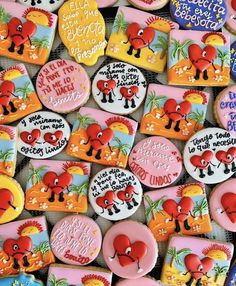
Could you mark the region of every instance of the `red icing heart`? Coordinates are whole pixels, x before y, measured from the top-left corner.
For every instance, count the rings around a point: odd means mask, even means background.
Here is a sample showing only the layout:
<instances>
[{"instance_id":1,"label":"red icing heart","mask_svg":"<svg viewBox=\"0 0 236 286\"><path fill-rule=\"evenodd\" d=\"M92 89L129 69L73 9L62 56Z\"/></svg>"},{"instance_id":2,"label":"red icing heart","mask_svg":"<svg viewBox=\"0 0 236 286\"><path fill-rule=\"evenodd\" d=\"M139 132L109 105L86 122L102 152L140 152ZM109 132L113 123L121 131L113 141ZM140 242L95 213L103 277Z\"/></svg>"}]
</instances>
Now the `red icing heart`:
<instances>
[{"instance_id":1,"label":"red icing heart","mask_svg":"<svg viewBox=\"0 0 236 286\"><path fill-rule=\"evenodd\" d=\"M203 50L199 45L195 44L191 44L188 48L189 58L193 65L202 72L208 69L216 58L217 56L217 51L215 47L211 46L206 46Z\"/></svg>"},{"instance_id":2,"label":"red icing heart","mask_svg":"<svg viewBox=\"0 0 236 286\"><path fill-rule=\"evenodd\" d=\"M191 164L196 167L199 168L203 169L207 169L207 168L213 157L213 152L209 150L205 150L201 156L197 155L192 156L190 159Z\"/></svg>"},{"instance_id":3,"label":"red icing heart","mask_svg":"<svg viewBox=\"0 0 236 286\"><path fill-rule=\"evenodd\" d=\"M106 80L108 81L103 80L99 80L97 83L97 87L99 90L100 91L105 94L107 95L116 87L116 83L115 80Z\"/></svg>"},{"instance_id":4,"label":"red icing heart","mask_svg":"<svg viewBox=\"0 0 236 286\"><path fill-rule=\"evenodd\" d=\"M132 86L128 88L126 87L121 87L120 90L121 95L125 98L129 100L132 100L134 96L138 93L139 89L137 86Z\"/></svg>"},{"instance_id":5,"label":"red icing heart","mask_svg":"<svg viewBox=\"0 0 236 286\"><path fill-rule=\"evenodd\" d=\"M60 141L63 135L63 132L61 131L57 131L54 133L49 132L44 135L44 140L48 143L54 146L57 146L59 141Z\"/></svg>"},{"instance_id":6,"label":"red icing heart","mask_svg":"<svg viewBox=\"0 0 236 286\"><path fill-rule=\"evenodd\" d=\"M130 185L129 186L128 185L124 191L120 191L117 193L117 197L122 201L128 201L128 202L132 201L133 196L134 192L134 187Z\"/></svg>"},{"instance_id":7,"label":"red icing heart","mask_svg":"<svg viewBox=\"0 0 236 286\"><path fill-rule=\"evenodd\" d=\"M29 38L33 36L36 32L37 28L36 24L31 21L27 20L26 22L22 23L21 20L15 17L14 17L9 21L8 26L8 31L9 35L16 46L19 46L29 40Z\"/></svg>"},{"instance_id":8,"label":"red icing heart","mask_svg":"<svg viewBox=\"0 0 236 286\"><path fill-rule=\"evenodd\" d=\"M30 237L26 236L22 236L17 239L8 239L4 241L3 246L3 251L8 255L13 257L17 259L21 259L22 258L30 252L32 248L32 241Z\"/></svg>"},{"instance_id":9,"label":"red icing heart","mask_svg":"<svg viewBox=\"0 0 236 286\"><path fill-rule=\"evenodd\" d=\"M54 172L50 171L45 174L43 178L43 183L53 191L57 195L64 191L67 187L72 184L73 178L73 176L67 172L65 172L59 175L59 176Z\"/></svg>"},{"instance_id":10,"label":"red icing heart","mask_svg":"<svg viewBox=\"0 0 236 286\"><path fill-rule=\"evenodd\" d=\"M232 0L231 4L232 8L236 11L236 0Z\"/></svg>"},{"instance_id":11,"label":"red icing heart","mask_svg":"<svg viewBox=\"0 0 236 286\"><path fill-rule=\"evenodd\" d=\"M13 206L12 204L13 204L14 197L12 193L13 192L9 192L11 191L5 188L1 188L3 189L0 189L0 198L1 196L0 205L0 217L4 214L7 209Z\"/></svg>"},{"instance_id":12,"label":"red icing heart","mask_svg":"<svg viewBox=\"0 0 236 286\"><path fill-rule=\"evenodd\" d=\"M36 129L32 130L32 132L29 132L25 131L20 133L20 137L23 142L32 146L35 146L37 142L38 138L39 139L41 135L41 131L39 129Z\"/></svg>"},{"instance_id":13,"label":"red icing heart","mask_svg":"<svg viewBox=\"0 0 236 286\"><path fill-rule=\"evenodd\" d=\"M164 111L169 118L176 122L180 120L185 118L189 113L191 110L192 106L190 102L188 101L184 101L178 104L175 99L169 99L165 102L164 107Z\"/></svg>"},{"instance_id":14,"label":"red icing heart","mask_svg":"<svg viewBox=\"0 0 236 286\"><path fill-rule=\"evenodd\" d=\"M212 258L206 257L201 260L200 259L197 254L188 254L184 259L186 268L190 273L193 278L197 280L201 278L202 276L207 274L214 266L214 261Z\"/></svg>"},{"instance_id":15,"label":"red icing heart","mask_svg":"<svg viewBox=\"0 0 236 286\"><path fill-rule=\"evenodd\" d=\"M231 147L227 152L222 150L218 151L216 154L217 161L218 160L226 164L229 164L235 159L236 155L236 147Z\"/></svg>"},{"instance_id":16,"label":"red icing heart","mask_svg":"<svg viewBox=\"0 0 236 286\"><path fill-rule=\"evenodd\" d=\"M88 137L90 141L91 146L95 149L93 150L99 150L105 147L113 138L114 134L113 135L113 131L111 128L107 128L102 130L100 125L96 123L92 123L94 124L89 125L86 131Z\"/></svg>"},{"instance_id":17,"label":"red icing heart","mask_svg":"<svg viewBox=\"0 0 236 286\"><path fill-rule=\"evenodd\" d=\"M122 234L117 236L116 237L113 242L114 249L118 257L120 265L123 267L139 261L147 254L147 246L144 242L140 241L135 241L135 242L131 244L131 243L128 236Z\"/></svg>"},{"instance_id":18,"label":"red icing heart","mask_svg":"<svg viewBox=\"0 0 236 286\"><path fill-rule=\"evenodd\" d=\"M232 223L236 223L236 194L229 192L227 193L225 193L221 198L221 203L227 215L231 221Z\"/></svg>"},{"instance_id":19,"label":"red icing heart","mask_svg":"<svg viewBox=\"0 0 236 286\"><path fill-rule=\"evenodd\" d=\"M162 206L165 212L175 219L179 220L179 221L183 222L188 218L189 214L193 209L194 208L194 204L191 198L189 197L183 197L179 203L176 203L173 199L169 199L164 202Z\"/></svg>"},{"instance_id":20,"label":"red icing heart","mask_svg":"<svg viewBox=\"0 0 236 286\"><path fill-rule=\"evenodd\" d=\"M126 30L126 34L130 43L133 47L135 50L140 49L146 47L153 41L155 36L155 32L153 28L149 27L143 28L137 23L133 23L129 24Z\"/></svg>"},{"instance_id":21,"label":"red icing heart","mask_svg":"<svg viewBox=\"0 0 236 286\"><path fill-rule=\"evenodd\" d=\"M112 208L114 203L113 201L115 198L115 193L112 191L107 191L104 196L98 197L96 200L97 205L101 207L101 208L108 209Z\"/></svg>"},{"instance_id":22,"label":"red icing heart","mask_svg":"<svg viewBox=\"0 0 236 286\"><path fill-rule=\"evenodd\" d=\"M4 80L0 85L0 104L5 106L9 106L9 103L13 92L14 93L15 91L15 87L14 83L8 80Z\"/></svg>"}]
</instances>

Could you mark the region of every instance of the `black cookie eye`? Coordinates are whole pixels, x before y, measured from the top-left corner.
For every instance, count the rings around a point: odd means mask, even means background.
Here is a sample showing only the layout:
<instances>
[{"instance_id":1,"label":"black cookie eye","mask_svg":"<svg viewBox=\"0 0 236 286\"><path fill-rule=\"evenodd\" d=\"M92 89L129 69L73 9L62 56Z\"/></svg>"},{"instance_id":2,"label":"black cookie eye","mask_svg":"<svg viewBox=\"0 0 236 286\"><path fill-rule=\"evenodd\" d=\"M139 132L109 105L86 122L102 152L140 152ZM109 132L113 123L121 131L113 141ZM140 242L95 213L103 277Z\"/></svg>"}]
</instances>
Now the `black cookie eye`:
<instances>
[{"instance_id":1,"label":"black cookie eye","mask_svg":"<svg viewBox=\"0 0 236 286\"><path fill-rule=\"evenodd\" d=\"M16 244L13 245L13 250L15 251L19 249L19 246Z\"/></svg>"},{"instance_id":2,"label":"black cookie eye","mask_svg":"<svg viewBox=\"0 0 236 286\"><path fill-rule=\"evenodd\" d=\"M54 185L58 185L59 181L60 180L56 179L54 181Z\"/></svg>"},{"instance_id":3,"label":"black cookie eye","mask_svg":"<svg viewBox=\"0 0 236 286\"><path fill-rule=\"evenodd\" d=\"M131 247L129 247L125 250L125 254L129 255L131 252Z\"/></svg>"},{"instance_id":4,"label":"black cookie eye","mask_svg":"<svg viewBox=\"0 0 236 286\"><path fill-rule=\"evenodd\" d=\"M27 137L28 140L32 140L32 135L28 135L28 139Z\"/></svg>"},{"instance_id":5,"label":"black cookie eye","mask_svg":"<svg viewBox=\"0 0 236 286\"><path fill-rule=\"evenodd\" d=\"M97 135L98 139L99 138L102 136L102 132L99 132Z\"/></svg>"},{"instance_id":6,"label":"black cookie eye","mask_svg":"<svg viewBox=\"0 0 236 286\"><path fill-rule=\"evenodd\" d=\"M125 197L128 198L130 197L129 193L125 193Z\"/></svg>"},{"instance_id":7,"label":"black cookie eye","mask_svg":"<svg viewBox=\"0 0 236 286\"><path fill-rule=\"evenodd\" d=\"M203 51L202 56L205 57L206 57L207 54L206 51Z\"/></svg>"},{"instance_id":8,"label":"black cookie eye","mask_svg":"<svg viewBox=\"0 0 236 286\"><path fill-rule=\"evenodd\" d=\"M109 203L109 202L106 198L104 201L105 205L108 205Z\"/></svg>"},{"instance_id":9,"label":"black cookie eye","mask_svg":"<svg viewBox=\"0 0 236 286\"><path fill-rule=\"evenodd\" d=\"M201 265L198 266L198 271L202 271L203 270L203 266Z\"/></svg>"},{"instance_id":10,"label":"black cookie eye","mask_svg":"<svg viewBox=\"0 0 236 286\"><path fill-rule=\"evenodd\" d=\"M57 139L55 135L53 135L49 138L54 141L55 140Z\"/></svg>"},{"instance_id":11,"label":"black cookie eye","mask_svg":"<svg viewBox=\"0 0 236 286\"><path fill-rule=\"evenodd\" d=\"M22 25L18 25L16 29L17 31L22 32L22 27L23 29Z\"/></svg>"},{"instance_id":12,"label":"black cookie eye","mask_svg":"<svg viewBox=\"0 0 236 286\"><path fill-rule=\"evenodd\" d=\"M202 165L206 165L206 161L203 159L202 158L201 163Z\"/></svg>"},{"instance_id":13,"label":"black cookie eye","mask_svg":"<svg viewBox=\"0 0 236 286\"><path fill-rule=\"evenodd\" d=\"M180 105L177 105L176 107L176 111L179 111L180 109Z\"/></svg>"},{"instance_id":14,"label":"black cookie eye","mask_svg":"<svg viewBox=\"0 0 236 286\"><path fill-rule=\"evenodd\" d=\"M131 89L128 89L128 94L132 94L132 93Z\"/></svg>"},{"instance_id":15,"label":"black cookie eye","mask_svg":"<svg viewBox=\"0 0 236 286\"><path fill-rule=\"evenodd\" d=\"M181 213L182 211L182 210L181 206L178 206L177 209L178 213Z\"/></svg>"},{"instance_id":16,"label":"black cookie eye","mask_svg":"<svg viewBox=\"0 0 236 286\"><path fill-rule=\"evenodd\" d=\"M232 157L229 153L227 156L228 161L229 160L233 159L232 158Z\"/></svg>"},{"instance_id":17,"label":"black cookie eye","mask_svg":"<svg viewBox=\"0 0 236 286\"><path fill-rule=\"evenodd\" d=\"M106 81L104 84L105 89L106 88L108 87L108 83Z\"/></svg>"},{"instance_id":18,"label":"black cookie eye","mask_svg":"<svg viewBox=\"0 0 236 286\"><path fill-rule=\"evenodd\" d=\"M138 36L142 36L143 34L143 29L142 29L138 31Z\"/></svg>"}]
</instances>

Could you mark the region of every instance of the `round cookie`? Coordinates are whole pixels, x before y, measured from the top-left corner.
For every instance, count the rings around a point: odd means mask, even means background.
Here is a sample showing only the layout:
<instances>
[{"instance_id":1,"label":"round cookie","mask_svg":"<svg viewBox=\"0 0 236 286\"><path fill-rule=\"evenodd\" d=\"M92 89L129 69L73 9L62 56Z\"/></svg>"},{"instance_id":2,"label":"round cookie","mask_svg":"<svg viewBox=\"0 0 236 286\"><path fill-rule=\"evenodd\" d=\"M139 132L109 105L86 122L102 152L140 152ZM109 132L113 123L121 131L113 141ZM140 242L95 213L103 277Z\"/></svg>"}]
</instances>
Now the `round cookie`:
<instances>
[{"instance_id":1,"label":"round cookie","mask_svg":"<svg viewBox=\"0 0 236 286\"><path fill-rule=\"evenodd\" d=\"M57 114L52 112L40 111L27 116L18 123L18 151L22 154L28 157L35 159L44 159L49 158L61 152L66 146L70 136L70 129L69 125L64 118Z\"/></svg>"},{"instance_id":2,"label":"round cookie","mask_svg":"<svg viewBox=\"0 0 236 286\"><path fill-rule=\"evenodd\" d=\"M236 136L236 85L227 88L222 91L217 97L214 104L214 114L219 125L223 128L230 132L233 136Z\"/></svg>"},{"instance_id":3,"label":"round cookie","mask_svg":"<svg viewBox=\"0 0 236 286\"><path fill-rule=\"evenodd\" d=\"M87 102L90 94L90 80L87 73L82 66L72 61L68 60L60 59L52 61L43 66L38 75L36 83L36 87L39 98L45 107L59 113L68 113L75 110Z\"/></svg>"},{"instance_id":4,"label":"round cookie","mask_svg":"<svg viewBox=\"0 0 236 286\"><path fill-rule=\"evenodd\" d=\"M35 8L38 8L43 9L47 11L51 11L51 12L56 10L63 4L65 0L18 0L16 1L22 4L27 6L31 6Z\"/></svg>"},{"instance_id":5,"label":"round cookie","mask_svg":"<svg viewBox=\"0 0 236 286\"><path fill-rule=\"evenodd\" d=\"M153 136L148 138L144 139L137 144L132 150L129 157L129 166L132 172L139 178L140 182L149 187L155 188L159 188L167 186L173 183L177 180L181 173L182 169L182 159L181 154L175 145L169 140L165 138L157 136Z\"/></svg>"},{"instance_id":6,"label":"round cookie","mask_svg":"<svg viewBox=\"0 0 236 286\"><path fill-rule=\"evenodd\" d=\"M210 202L210 206L211 216L215 222L221 226L223 228L229 231L236 232L236 179L234 178L220 184L215 187L211 194L209 204Z\"/></svg>"},{"instance_id":7,"label":"round cookie","mask_svg":"<svg viewBox=\"0 0 236 286\"><path fill-rule=\"evenodd\" d=\"M235 260L228 274L227 280L226 281L225 286L232 286L236 285L236 263Z\"/></svg>"},{"instance_id":8,"label":"round cookie","mask_svg":"<svg viewBox=\"0 0 236 286\"><path fill-rule=\"evenodd\" d=\"M133 112L140 106L144 99L146 94L147 84L145 77L139 69L129 64L121 62L113 62L101 68L97 73L93 81L92 86L92 93L95 100L99 107L106 111L113 113L120 114L128 114Z\"/></svg>"},{"instance_id":9,"label":"round cookie","mask_svg":"<svg viewBox=\"0 0 236 286\"><path fill-rule=\"evenodd\" d=\"M86 265L92 262L98 255L101 248L102 238L101 230L97 224L90 218L86 216L82 215L72 215L65 217L58 222L57 222L52 231L50 239L51 246L52 250L56 257L62 261L67 264L78 265Z\"/></svg>"},{"instance_id":10,"label":"round cookie","mask_svg":"<svg viewBox=\"0 0 236 286\"><path fill-rule=\"evenodd\" d=\"M97 4L98 4L98 8L103 8L111 6L112 6L119 0L96 0Z\"/></svg>"},{"instance_id":11,"label":"round cookie","mask_svg":"<svg viewBox=\"0 0 236 286\"><path fill-rule=\"evenodd\" d=\"M236 0L226 0L226 3L228 11L226 23L226 28L232 33L236 34Z\"/></svg>"},{"instance_id":12,"label":"round cookie","mask_svg":"<svg viewBox=\"0 0 236 286\"><path fill-rule=\"evenodd\" d=\"M231 52L230 68L230 70L231 76L234 81L236 81L236 40L231 46L230 50Z\"/></svg>"},{"instance_id":13,"label":"round cookie","mask_svg":"<svg viewBox=\"0 0 236 286\"><path fill-rule=\"evenodd\" d=\"M127 279L119 281L115 286L146 286L156 286L163 285L165 284L161 284L157 281L151 278L147 277L140 277L142 278L134 279Z\"/></svg>"},{"instance_id":14,"label":"round cookie","mask_svg":"<svg viewBox=\"0 0 236 286\"><path fill-rule=\"evenodd\" d=\"M96 213L105 218L109 220L121 220L129 217L135 213L141 204L143 192L142 187L137 177L129 171L124 169L118 168L107 168L102 170L95 175L91 181L89 189L89 201Z\"/></svg>"},{"instance_id":15,"label":"round cookie","mask_svg":"<svg viewBox=\"0 0 236 286\"><path fill-rule=\"evenodd\" d=\"M0 199L1 197L0 204L0 224L6 223L11 221L15 219L20 215L23 210L24 206L24 193L21 187L17 181L5 175L0 175Z\"/></svg>"},{"instance_id":16,"label":"round cookie","mask_svg":"<svg viewBox=\"0 0 236 286\"><path fill-rule=\"evenodd\" d=\"M144 225L140 223L130 220L126 220L115 224L108 230L104 238L102 250L105 261L110 270L122 278L135 279L139 278L145 275L153 269L155 265L158 255L158 249L156 241L153 235L149 229Z\"/></svg>"},{"instance_id":17,"label":"round cookie","mask_svg":"<svg viewBox=\"0 0 236 286\"><path fill-rule=\"evenodd\" d=\"M163 7L170 1L168 0L128 0L132 5L142 10L150 11L155 10L161 9Z\"/></svg>"},{"instance_id":18,"label":"round cookie","mask_svg":"<svg viewBox=\"0 0 236 286\"><path fill-rule=\"evenodd\" d=\"M227 7L225 1L218 0L204 1L200 1L180 0L178 1L174 0L170 0L170 9L171 15L174 21L178 23L182 28L186 29L202 31L217 31L223 26L226 21L227 15Z\"/></svg>"},{"instance_id":19,"label":"round cookie","mask_svg":"<svg viewBox=\"0 0 236 286\"><path fill-rule=\"evenodd\" d=\"M220 128L207 128L198 132L190 138L187 142L185 146L183 155L185 168L190 175L195 179L206 184L215 184L226 180L232 176L236 171L236 137L233 137L232 134L225 130Z\"/></svg>"}]
</instances>

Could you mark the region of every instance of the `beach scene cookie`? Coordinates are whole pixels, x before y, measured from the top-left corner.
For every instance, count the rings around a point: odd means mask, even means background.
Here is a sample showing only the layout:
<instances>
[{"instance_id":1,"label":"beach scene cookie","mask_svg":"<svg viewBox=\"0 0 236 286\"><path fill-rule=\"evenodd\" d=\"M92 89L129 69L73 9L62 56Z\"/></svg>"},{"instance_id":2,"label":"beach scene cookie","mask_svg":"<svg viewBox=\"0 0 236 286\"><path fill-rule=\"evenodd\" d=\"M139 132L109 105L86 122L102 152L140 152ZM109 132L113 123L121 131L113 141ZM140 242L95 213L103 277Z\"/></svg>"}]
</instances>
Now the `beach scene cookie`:
<instances>
[{"instance_id":1,"label":"beach scene cookie","mask_svg":"<svg viewBox=\"0 0 236 286\"><path fill-rule=\"evenodd\" d=\"M236 40L231 46L231 51L230 49L231 53L230 68L230 70L231 76L234 81L236 81Z\"/></svg>"},{"instance_id":2,"label":"beach scene cookie","mask_svg":"<svg viewBox=\"0 0 236 286\"><path fill-rule=\"evenodd\" d=\"M163 7L170 1L168 0L128 0L131 4L139 9L144 10L150 11L155 10L161 9Z\"/></svg>"},{"instance_id":3,"label":"beach scene cookie","mask_svg":"<svg viewBox=\"0 0 236 286\"><path fill-rule=\"evenodd\" d=\"M170 34L168 54L168 83L171 85L204 86L227 86L230 79L230 38L229 34L217 32L189 31L180 31L172 30Z\"/></svg>"},{"instance_id":4,"label":"beach scene cookie","mask_svg":"<svg viewBox=\"0 0 236 286\"><path fill-rule=\"evenodd\" d=\"M25 208L29 210L50 211L70 212L83 213L87 212L88 206L87 196L88 188L88 183L92 164L84 162L66 161L42 160L31 160L29 164L29 171L26 189Z\"/></svg>"},{"instance_id":5,"label":"beach scene cookie","mask_svg":"<svg viewBox=\"0 0 236 286\"><path fill-rule=\"evenodd\" d=\"M50 242L53 252L58 259L67 264L78 265L85 265L91 263L98 255L101 248L102 239L102 235L99 226L95 223L93 219L83 215L70 215L72 216L67 216L57 222L53 228L50 239Z\"/></svg>"},{"instance_id":6,"label":"beach scene cookie","mask_svg":"<svg viewBox=\"0 0 236 286\"><path fill-rule=\"evenodd\" d=\"M112 6L119 0L96 0L97 4L98 4L98 8L103 8Z\"/></svg>"},{"instance_id":7,"label":"beach scene cookie","mask_svg":"<svg viewBox=\"0 0 236 286\"><path fill-rule=\"evenodd\" d=\"M163 137L153 136L142 140L134 146L130 154L129 159L129 166L131 170L139 179L141 183L149 187L154 188L159 188L167 186L175 182L179 177L181 173L183 164L182 161L181 153L173 143L167 139Z\"/></svg>"},{"instance_id":8,"label":"beach scene cookie","mask_svg":"<svg viewBox=\"0 0 236 286\"><path fill-rule=\"evenodd\" d=\"M144 225L135 221L126 220L115 224L108 230L104 237L102 250L103 252L103 256L107 265L111 271L122 278L135 279L139 278L145 275L153 269L155 265L158 255L158 247L155 239L153 235L149 229Z\"/></svg>"},{"instance_id":9,"label":"beach scene cookie","mask_svg":"<svg viewBox=\"0 0 236 286\"><path fill-rule=\"evenodd\" d=\"M141 122L140 132L145 134L154 135L159 135L168 138L177 139L186 141L195 133L203 128L206 115L209 98L209 94L205 92L196 90L184 89L162 85L156 84L149 84L146 99L144 106L144 113Z\"/></svg>"},{"instance_id":10,"label":"beach scene cookie","mask_svg":"<svg viewBox=\"0 0 236 286\"><path fill-rule=\"evenodd\" d=\"M145 277L140 277L142 278L134 279L126 279L122 280L115 284L115 286L144 286L142 285L149 286L160 286L165 284L162 284L158 281L154 280L153 278Z\"/></svg>"},{"instance_id":11,"label":"beach scene cookie","mask_svg":"<svg viewBox=\"0 0 236 286\"><path fill-rule=\"evenodd\" d=\"M133 112L139 108L145 97L146 93L147 83L145 78L141 71L137 68L131 65L121 62L113 62L101 68L97 73L93 81L92 88L92 92L94 99L101 109L112 113L121 114L128 114Z\"/></svg>"},{"instance_id":12,"label":"beach scene cookie","mask_svg":"<svg viewBox=\"0 0 236 286\"><path fill-rule=\"evenodd\" d=\"M174 22L146 12L123 6L118 9L111 34L106 51L106 55L111 57L157 73L162 73L165 68L167 60L168 34L172 29L178 29L179 25Z\"/></svg>"},{"instance_id":13,"label":"beach scene cookie","mask_svg":"<svg viewBox=\"0 0 236 286\"><path fill-rule=\"evenodd\" d=\"M127 170L118 168L105 168L96 174L93 178L90 183L89 190L89 200L91 205L97 214L109 220L121 220L129 217L135 213L139 207L141 203L143 194L142 187L137 177Z\"/></svg>"},{"instance_id":14,"label":"beach scene cookie","mask_svg":"<svg viewBox=\"0 0 236 286\"><path fill-rule=\"evenodd\" d=\"M0 278L0 283L4 283L1 285L12 286L24 285L31 286L43 286L43 284L40 280L36 280L34 276L33 275L29 275L24 273L20 273L20 274L7 277Z\"/></svg>"},{"instance_id":15,"label":"beach scene cookie","mask_svg":"<svg viewBox=\"0 0 236 286\"><path fill-rule=\"evenodd\" d=\"M18 0L16 1L24 5L29 6L30 6L43 9L47 11L51 11L52 12L58 9L64 2L64 0L30 0Z\"/></svg>"},{"instance_id":16,"label":"beach scene cookie","mask_svg":"<svg viewBox=\"0 0 236 286\"><path fill-rule=\"evenodd\" d=\"M226 3L228 12L226 21L226 25L225 25L228 30L232 33L236 34L236 0L226 0Z\"/></svg>"}]
</instances>

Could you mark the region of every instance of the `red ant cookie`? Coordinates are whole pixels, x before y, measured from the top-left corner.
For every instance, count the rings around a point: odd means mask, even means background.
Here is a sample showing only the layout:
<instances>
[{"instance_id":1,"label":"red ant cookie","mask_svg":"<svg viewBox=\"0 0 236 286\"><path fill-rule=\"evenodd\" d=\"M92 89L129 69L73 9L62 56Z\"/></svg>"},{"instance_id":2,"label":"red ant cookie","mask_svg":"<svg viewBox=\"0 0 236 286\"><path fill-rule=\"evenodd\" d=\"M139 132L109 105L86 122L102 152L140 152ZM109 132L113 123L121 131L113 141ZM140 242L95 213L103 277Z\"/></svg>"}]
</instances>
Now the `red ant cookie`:
<instances>
[{"instance_id":1,"label":"red ant cookie","mask_svg":"<svg viewBox=\"0 0 236 286\"><path fill-rule=\"evenodd\" d=\"M167 186L173 183L177 180L181 173L182 169L182 158L180 153L176 146L172 142L165 138L156 136L155 136L144 139L134 146L130 154L129 159L129 166L132 172L139 178L140 182L149 187L155 188L159 188Z\"/></svg>"},{"instance_id":2,"label":"red ant cookie","mask_svg":"<svg viewBox=\"0 0 236 286\"><path fill-rule=\"evenodd\" d=\"M131 65L121 62L114 62L107 65L100 69L93 80L92 89L93 96L96 102L100 107L106 111L113 113L120 114L128 114L133 112L139 108L145 97L146 93L146 89L147 85L145 77L139 69Z\"/></svg>"},{"instance_id":3,"label":"red ant cookie","mask_svg":"<svg viewBox=\"0 0 236 286\"><path fill-rule=\"evenodd\" d=\"M187 171L194 179L202 182L208 184L215 184L226 180L232 176L236 171L236 138L232 136L232 134L227 131L220 128L207 128L200 131L190 138L188 142L186 143L183 155L184 160L184 164Z\"/></svg>"},{"instance_id":4,"label":"red ant cookie","mask_svg":"<svg viewBox=\"0 0 236 286\"><path fill-rule=\"evenodd\" d=\"M134 279L128 279L122 280L115 284L115 286L147 286L158 286L165 285L160 282L153 279L154 278L144 277L140 277L142 278Z\"/></svg>"},{"instance_id":5,"label":"red ant cookie","mask_svg":"<svg viewBox=\"0 0 236 286\"><path fill-rule=\"evenodd\" d=\"M44 9L48 11L54 11L56 10L63 4L65 0L18 0L16 1L24 5Z\"/></svg>"},{"instance_id":6,"label":"red ant cookie","mask_svg":"<svg viewBox=\"0 0 236 286\"><path fill-rule=\"evenodd\" d=\"M59 115L55 113L43 111L31 114L19 122L18 127L19 142L18 147L18 151L22 154L28 157L36 159L44 159L49 158L61 152L66 146L70 136L70 128L68 124L64 118Z\"/></svg>"},{"instance_id":7,"label":"red ant cookie","mask_svg":"<svg viewBox=\"0 0 236 286\"><path fill-rule=\"evenodd\" d=\"M110 228L105 235L103 242L103 256L107 265L111 271L122 278L135 279L139 278L145 275L153 269L156 263L158 255L158 247L155 239L153 235L149 229L144 225L134 221L128 220L117 223Z\"/></svg>"},{"instance_id":8,"label":"red ant cookie","mask_svg":"<svg viewBox=\"0 0 236 286\"><path fill-rule=\"evenodd\" d=\"M234 232L236 232L236 179L231 179L216 186L212 192L210 198L210 205L211 215L215 222L225 229Z\"/></svg>"},{"instance_id":9,"label":"red ant cookie","mask_svg":"<svg viewBox=\"0 0 236 286\"><path fill-rule=\"evenodd\" d=\"M170 1L168 0L128 0L131 4L139 9L144 10L150 11L155 10L161 9L163 7Z\"/></svg>"},{"instance_id":10,"label":"red ant cookie","mask_svg":"<svg viewBox=\"0 0 236 286\"><path fill-rule=\"evenodd\" d=\"M99 172L95 175L90 183L89 190L89 200L96 213L105 218L111 220L120 220L129 217L134 214L141 204L143 191L140 183L137 177L127 170L118 168L106 168Z\"/></svg>"},{"instance_id":11,"label":"red ant cookie","mask_svg":"<svg viewBox=\"0 0 236 286\"><path fill-rule=\"evenodd\" d=\"M236 0L226 0L227 9L228 11L226 23L226 28L232 33L236 34Z\"/></svg>"}]
</instances>

